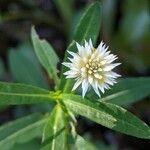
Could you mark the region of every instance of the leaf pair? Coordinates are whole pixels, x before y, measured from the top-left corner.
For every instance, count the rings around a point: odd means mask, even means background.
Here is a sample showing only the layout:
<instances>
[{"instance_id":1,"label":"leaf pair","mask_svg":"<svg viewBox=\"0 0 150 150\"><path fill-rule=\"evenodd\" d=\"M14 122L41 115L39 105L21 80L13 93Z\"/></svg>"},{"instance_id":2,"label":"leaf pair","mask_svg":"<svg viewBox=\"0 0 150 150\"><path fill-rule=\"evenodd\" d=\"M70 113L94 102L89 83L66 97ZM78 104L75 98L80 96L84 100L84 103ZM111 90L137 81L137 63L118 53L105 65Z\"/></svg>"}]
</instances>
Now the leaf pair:
<instances>
[{"instance_id":1,"label":"leaf pair","mask_svg":"<svg viewBox=\"0 0 150 150\"><path fill-rule=\"evenodd\" d=\"M80 115L88 118L93 121L98 123L111 129L127 134L141 138L150 138L150 128L143 122L132 114L130 113L126 110L116 105L104 102L96 102L93 98L93 101L89 101L88 99L84 99L80 96L69 94L61 94L57 96L56 95L57 93L55 94L43 89L31 86L24 85L20 84L5 84L1 83L0 86L0 104L8 104L6 105L15 104L17 105L22 104L31 104L45 102L51 102L51 100L55 100L54 98L56 97L60 99L63 99L63 103L65 104L67 108ZM51 116L53 116L59 117L57 119L59 122L59 118L63 118L64 114L63 116L61 116L62 112L61 113L61 114L57 113L53 113L56 114ZM62 111L59 107L59 105L55 108L57 108L58 112Z\"/></svg>"},{"instance_id":2,"label":"leaf pair","mask_svg":"<svg viewBox=\"0 0 150 150\"><path fill-rule=\"evenodd\" d=\"M14 122L0 128L0 133L2 141L0 141L0 147L6 146L5 150L6 149L10 149L16 142L27 142L38 136L42 134L42 128L46 123L43 135L43 144L41 150L54 149L67 149L68 127L69 121L66 113L63 108L64 107L79 115L83 116L97 123L117 131L130 135L141 138L150 139L150 128L146 124L131 113L121 107L114 104L106 103L107 102L115 103L121 105L125 105L138 100L150 94L148 88L149 90L149 78L133 79L124 79L110 91L110 93L99 102L94 99L94 97L90 96L86 99L83 99L81 96L73 94L65 94L71 92L73 81L71 80L66 80L62 73L67 69L63 66L62 68L60 85L59 83L59 79L57 75L57 70L56 66L58 62L58 58L52 47L44 40L40 40L33 27L32 29L32 39L36 54L44 68L46 69L49 75L54 81L56 85L63 93L58 92L60 91L53 92L40 88L26 85L22 84L18 84L0 83L0 105L10 105L33 104L38 103L55 101L57 104L52 112L49 117L44 118L40 116L39 118L35 116L24 118L20 121ZM73 38L73 41L68 48L68 50L76 52L77 50L75 42L83 43L84 39L88 40L91 38L95 44L99 33L101 13L100 12L100 5L96 2L89 7L84 14L79 23ZM77 141L81 141L81 145L84 140L79 137ZM69 56L66 52L64 61ZM10 127L11 129L8 134L7 131ZM30 136L29 140L26 136ZM10 147L8 144L5 143L10 143ZM18 137L20 139L17 141ZM141 94L141 90L143 91Z\"/></svg>"}]
</instances>

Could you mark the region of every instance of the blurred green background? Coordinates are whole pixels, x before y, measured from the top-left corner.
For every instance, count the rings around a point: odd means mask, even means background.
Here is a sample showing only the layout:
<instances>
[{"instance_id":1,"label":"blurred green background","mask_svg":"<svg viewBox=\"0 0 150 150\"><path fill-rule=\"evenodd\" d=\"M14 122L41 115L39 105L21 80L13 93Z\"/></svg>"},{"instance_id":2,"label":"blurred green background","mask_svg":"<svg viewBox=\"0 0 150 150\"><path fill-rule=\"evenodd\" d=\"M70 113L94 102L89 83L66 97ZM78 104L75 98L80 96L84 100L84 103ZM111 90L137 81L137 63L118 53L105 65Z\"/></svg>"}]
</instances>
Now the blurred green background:
<instances>
[{"instance_id":1,"label":"blurred green background","mask_svg":"<svg viewBox=\"0 0 150 150\"><path fill-rule=\"evenodd\" d=\"M41 38L45 38L49 41L56 51L62 62L65 51L72 37L73 32L83 12L88 5L95 0L12 0L0 0L0 81L17 82L30 84L49 89L53 83L49 78L39 63L34 53L30 38L30 30L32 25L35 25L37 31ZM123 77L132 77L149 76L150 74L150 0L101 0L102 8L102 23L101 30L97 44L102 40L109 46L113 53L117 54L122 65L118 71ZM150 146L150 141L146 140L143 140L117 133L96 124L90 122L82 118L78 118L79 123L77 129L78 133L87 139L92 140L101 147L102 150L147 150ZM44 113L51 110L52 105L43 104L43 105L22 106L0 107L0 125L6 122L31 113L40 111ZM148 97L129 107L128 109L147 123L150 124L150 98ZM16 150L21 148L16 145ZM60 69L60 62L58 65L58 69ZM32 147L29 142L28 146Z\"/></svg>"}]
</instances>

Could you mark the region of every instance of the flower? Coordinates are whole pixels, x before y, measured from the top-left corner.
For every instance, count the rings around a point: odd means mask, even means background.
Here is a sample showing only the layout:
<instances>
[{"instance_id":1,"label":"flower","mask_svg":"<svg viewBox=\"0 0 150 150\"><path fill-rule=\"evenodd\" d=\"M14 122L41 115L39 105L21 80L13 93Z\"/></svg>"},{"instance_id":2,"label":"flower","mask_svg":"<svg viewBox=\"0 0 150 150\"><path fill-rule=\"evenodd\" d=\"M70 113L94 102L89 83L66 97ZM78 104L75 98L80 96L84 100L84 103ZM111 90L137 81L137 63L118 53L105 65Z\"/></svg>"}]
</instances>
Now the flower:
<instances>
[{"instance_id":1,"label":"flower","mask_svg":"<svg viewBox=\"0 0 150 150\"><path fill-rule=\"evenodd\" d=\"M75 90L81 83L82 87L82 96L84 97L89 87L92 87L98 96L100 97L100 90L103 94L105 89L110 89L110 85L114 85L115 82L116 84L116 77L117 79L120 75L112 71L116 66L120 65L120 63L113 63L117 58L117 56L112 54L111 55L109 50L108 52L108 48L102 41L96 49L93 46L91 39L90 38L89 42L85 41L85 45L83 46L77 43L76 44L79 53L75 53L70 51L67 52L73 57L71 58L67 58L71 61L69 62L63 62L62 64L70 69L70 70L64 73L65 76L66 74L66 78L75 78L76 81L74 85L72 90Z\"/></svg>"}]
</instances>

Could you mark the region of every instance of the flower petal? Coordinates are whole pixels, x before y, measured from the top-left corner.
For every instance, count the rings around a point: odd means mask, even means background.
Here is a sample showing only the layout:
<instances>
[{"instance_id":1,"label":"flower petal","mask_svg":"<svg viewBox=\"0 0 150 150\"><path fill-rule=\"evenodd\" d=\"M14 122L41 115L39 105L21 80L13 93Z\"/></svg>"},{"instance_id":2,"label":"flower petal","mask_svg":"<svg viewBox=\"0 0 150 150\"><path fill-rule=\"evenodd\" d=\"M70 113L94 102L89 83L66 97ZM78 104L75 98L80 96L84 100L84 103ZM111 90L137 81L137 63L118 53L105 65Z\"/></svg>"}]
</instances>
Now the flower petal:
<instances>
[{"instance_id":1,"label":"flower petal","mask_svg":"<svg viewBox=\"0 0 150 150\"><path fill-rule=\"evenodd\" d=\"M83 57L84 55L84 47L80 45L80 44L76 42L76 45L80 56Z\"/></svg>"},{"instance_id":2,"label":"flower petal","mask_svg":"<svg viewBox=\"0 0 150 150\"><path fill-rule=\"evenodd\" d=\"M82 82L81 78L80 80L79 78L75 83L72 89L73 92Z\"/></svg>"},{"instance_id":3,"label":"flower petal","mask_svg":"<svg viewBox=\"0 0 150 150\"><path fill-rule=\"evenodd\" d=\"M93 82L93 78L90 74L88 77L88 81L92 86Z\"/></svg>"},{"instance_id":4,"label":"flower petal","mask_svg":"<svg viewBox=\"0 0 150 150\"><path fill-rule=\"evenodd\" d=\"M115 64L106 65L103 70L105 71L109 71L116 67L117 66L121 64L122 63L113 63Z\"/></svg>"},{"instance_id":5,"label":"flower petal","mask_svg":"<svg viewBox=\"0 0 150 150\"><path fill-rule=\"evenodd\" d=\"M100 94L99 90L98 89L98 83L95 81L92 85L93 88L96 93L99 97L101 97Z\"/></svg>"},{"instance_id":6,"label":"flower petal","mask_svg":"<svg viewBox=\"0 0 150 150\"><path fill-rule=\"evenodd\" d=\"M98 85L98 87L102 93L106 92L104 90L104 86L100 85Z\"/></svg>"},{"instance_id":7,"label":"flower petal","mask_svg":"<svg viewBox=\"0 0 150 150\"><path fill-rule=\"evenodd\" d=\"M64 62L61 64L69 68L72 67L72 63Z\"/></svg>"},{"instance_id":8,"label":"flower petal","mask_svg":"<svg viewBox=\"0 0 150 150\"><path fill-rule=\"evenodd\" d=\"M89 85L87 79L84 79L82 83L82 97L84 98L85 95L88 89Z\"/></svg>"},{"instance_id":9,"label":"flower petal","mask_svg":"<svg viewBox=\"0 0 150 150\"><path fill-rule=\"evenodd\" d=\"M91 38L90 37L89 42L90 48L93 49L94 48L92 42Z\"/></svg>"}]
</instances>

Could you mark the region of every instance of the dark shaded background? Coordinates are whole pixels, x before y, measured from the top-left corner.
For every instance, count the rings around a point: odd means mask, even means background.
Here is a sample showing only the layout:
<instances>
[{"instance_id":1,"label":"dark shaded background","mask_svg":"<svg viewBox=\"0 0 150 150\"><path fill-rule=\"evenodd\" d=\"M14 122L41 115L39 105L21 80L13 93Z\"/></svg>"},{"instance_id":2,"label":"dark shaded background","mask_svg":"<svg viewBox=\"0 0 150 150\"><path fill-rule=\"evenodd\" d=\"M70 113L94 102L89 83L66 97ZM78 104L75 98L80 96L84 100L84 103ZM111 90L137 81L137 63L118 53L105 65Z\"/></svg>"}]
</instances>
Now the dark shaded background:
<instances>
[{"instance_id":1,"label":"dark shaded background","mask_svg":"<svg viewBox=\"0 0 150 150\"><path fill-rule=\"evenodd\" d=\"M33 53L32 54L33 48L30 39L30 30L32 25L34 24L40 37L45 38L49 41L56 51L62 63L65 50L71 39L75 26L78 22L81 15L84 10L90 3L94 2L94 0L70 0L67 6L64 10L56 1L52 0L0 0L0 77L1 81L16 82L28 83L48 88L53 83L47 76L44 70L40 70L45 79L50 84L38 82L38 81L33 82L31 76L35 77L32 72L32 68L28 68L25 61L23 72L20 65L21 58L20 53L15 53L22 49L31 51L27 57L32 60L36 59ZM119 56L119 60L122 64L120 71L123 77L148 76L150 75L150 0L102 0L102 23L101 32L98 40L98 44L103 39L110 47L114 53L115 53ZM142 140L137 138L120 134L99 125L90 122L80 117L78 120L79 121L77 129L78 133L96 142L102 149L113 150L117 149L122 150L146 150L150 148L150 141L146 140ZM50 110L51 106L48 107L44 105L42 106L37 105L35 106L11 106L6 108L4 107L0 108L0 124L17 118L36 111L40 111L44 112ZM128 109L147 123L150 124L150 102L148 97L129 107ZM29 62L37 65L38 67L40 66L37 60ZM30 77L23 77L27 73ZM60 63L57 67L60 68Z\"/></svg>"}]
</instances>

